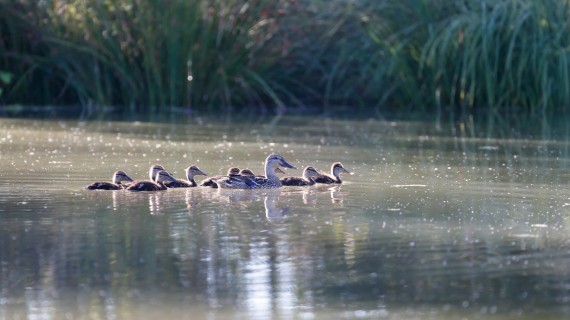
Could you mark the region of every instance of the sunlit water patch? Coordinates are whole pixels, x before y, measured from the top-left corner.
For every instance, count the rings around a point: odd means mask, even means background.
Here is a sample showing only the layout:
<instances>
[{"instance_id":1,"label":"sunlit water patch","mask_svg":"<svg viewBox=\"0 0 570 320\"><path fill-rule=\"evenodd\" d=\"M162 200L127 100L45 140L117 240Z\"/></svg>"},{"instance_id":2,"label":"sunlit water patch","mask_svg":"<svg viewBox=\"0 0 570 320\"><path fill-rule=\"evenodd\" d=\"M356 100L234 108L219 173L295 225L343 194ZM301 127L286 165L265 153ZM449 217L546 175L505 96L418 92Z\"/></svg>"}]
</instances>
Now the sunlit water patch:
<instances>
[{"instance_id":1,"label":"sunlit water patch","mask_svg":"<svg viewBox=\"0 0 570 320\"><path fill-rule=\"evenodd\" d=\"M567 144L557 141L453 138L429 132L423 124L324 120L322 126L298 119L283 119L272 126L211 123L193 120L164 124L147 123L2 120L0 131L0 256L0 318L72 319L77 318L137 319L141 318L354 319L531 318L558 318L570 315L570 256ZM191 163L211 175L224 174L229 166L247 167L260 174L266 155L277 151L300 170L288 170L287 175L300 175L302 167L312 165L326 172L333 161L341 161L354 175L345 175L342 186L289 187L278 190L238 191L197 188L170 190L162 192L87 191L82 188L94 180L110 181L113 171L122 169L135 179L147 179L149 165L160 163L178 178Z\"/></svg>"}]
</instances>

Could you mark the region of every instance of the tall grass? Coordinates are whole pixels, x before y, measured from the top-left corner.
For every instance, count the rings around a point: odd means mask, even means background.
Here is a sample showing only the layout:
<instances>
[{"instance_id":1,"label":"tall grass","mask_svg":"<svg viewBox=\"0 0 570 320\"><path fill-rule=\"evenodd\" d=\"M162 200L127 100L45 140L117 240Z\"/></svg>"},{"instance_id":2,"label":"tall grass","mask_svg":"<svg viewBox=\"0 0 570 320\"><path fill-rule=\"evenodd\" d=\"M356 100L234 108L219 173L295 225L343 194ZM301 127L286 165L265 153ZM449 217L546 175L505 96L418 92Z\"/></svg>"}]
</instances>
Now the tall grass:
<instances>
[{"instance_id":1,"label":"tall grass","mask_svg":"<svg viewBox=\"0 0 570 320\"><path fill-rule=\"evenodd\" d=\"M47 18L44 10L40 10L34 2L28 3L12 0L0 1L0 71L11 78L10 84L3 80L0 84L3 90L0 99L13 103L32 104L40 102L48 104L50 100L59 96L59 90L64 84L59 77L55 76L46 57L49 53L50 47L40 40L42 31L37 22Z\"/></svg>"},{"instance_id":2,"label":"tall grass","mask_svg":"<svg viewBox=\"0 0 570 320\"><path fill-rule=\"evenodd\" d=\"M570 71L568 51L570 47L570 0L401 0L330 0L209 0L129 0L85 1L79 0L30 2L21 0L1 0L0 5L0 72L11 77L10 84L0 83L2 101L9 103L104 105L126 106L131 110L161 111L170 106L181 106L210 111L235 108L268 108L281 110L292 104L317 106L326 111L339 104L353 110L403 114L420 113L438 119L450 119L463 125L483 121L491 132L495 126L527 125L535 120L567 116L570 103Z\"/></svg>"},{"instance_id":3,"label":"tall grass","mask_svg":"<svg viewBox=\"0 0 570 320\"><path fill-rule=\"evenodd\" d=\"M234 105L283 105L281 98L287 91L272 82L272 78L267 76L278 60L278 56L270 45L274 20L271 15L277 5L268 0L237 1L129 0L94 2L71 0L67 1L46 1L34 8L44 15L33 17L31 24L14 24L11 20L6 23L24 29L30 26L41 37L40 42L50 50L36 54L34 60L50 69L54 78L61 78L60 92L51 97L64 96L72 100L76 98L80 104L129 106L133 110L144 108L153 112L168 106L197 106L213 110ZM18 96L19 87L14 87L13 93ZM14 70L20 76L26 72ZM5 61L5 69L11 61Z\"/></svg>"},{"instance_id":4,"label":"tall grass","mask_svg":"<svg viewBox=\"0 0 570 320\"><path fill-rule=\"evenodd\" d=\"M483 118L487 123L490 132L495 125L525 124L540 119L567 115L570 102L569 54L570 42L570 13L568 1L524 0L442 1L409 0L400 2L384 1L383 12L373 16L374 21L368 25L368 30L383 50L391 53L388 77L398 84L392 98L413 110L438 113L438 108L443 108L445 114L456 120L466 122L470 117Z\"/></svg>"},{"instance_id":5,"label":"tall grass","mask_svg":"<svg viewBox=\"0 0 570 320\"><path fill-rule=\"evenodd\" d=\"M295 6L291 6L287 15L280 20L280 34L291 41L286 60L287 66L283 72L288 75L288 79L298 80L299 86L291 86L305 104L322 106L325 110L330 106L350 106L354 108L366 108L382 94L385 87L385 58L378 54L378 46L362 27L360 7L353 2L340 0L298 1Z\"/></svg>"}]
</instances>

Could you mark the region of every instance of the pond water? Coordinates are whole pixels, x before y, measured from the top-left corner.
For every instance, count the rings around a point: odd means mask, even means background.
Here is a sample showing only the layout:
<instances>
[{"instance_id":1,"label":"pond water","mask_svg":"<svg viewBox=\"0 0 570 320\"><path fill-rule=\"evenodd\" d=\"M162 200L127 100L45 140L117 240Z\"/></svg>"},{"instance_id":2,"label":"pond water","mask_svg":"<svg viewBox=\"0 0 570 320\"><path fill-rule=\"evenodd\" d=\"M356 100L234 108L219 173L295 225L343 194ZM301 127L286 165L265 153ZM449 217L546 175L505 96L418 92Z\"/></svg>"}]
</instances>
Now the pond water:
<instances>
[{"instance_id":1,"label":"pond water","mask_svg":"<svg viewBox=\"0 0 570 320\"><path fill-rule=\"evenodd\" d=\"M569 145L564 140L457 138L433 131L430 123L283 118L260 125L182 117L165 123L0 119L0 319L341 319L482 319L556 319L570 316L570 252ZM281 154L299 170L287 170L287 175L300 175L302 167L312 165L326 172L333 161L340 161L355 175L346 175L343 186L286 187L279 190L234 191L197 188L138 193L123 191L87 191L82 188L94 180L109 181L114 170L124 170L133 178L146 179L149 166L158 162L179 178L192 163L210 175L222 174L231 166L247 167L261 174L264 158L273 151Z\"/></svg>"}]
</instances>

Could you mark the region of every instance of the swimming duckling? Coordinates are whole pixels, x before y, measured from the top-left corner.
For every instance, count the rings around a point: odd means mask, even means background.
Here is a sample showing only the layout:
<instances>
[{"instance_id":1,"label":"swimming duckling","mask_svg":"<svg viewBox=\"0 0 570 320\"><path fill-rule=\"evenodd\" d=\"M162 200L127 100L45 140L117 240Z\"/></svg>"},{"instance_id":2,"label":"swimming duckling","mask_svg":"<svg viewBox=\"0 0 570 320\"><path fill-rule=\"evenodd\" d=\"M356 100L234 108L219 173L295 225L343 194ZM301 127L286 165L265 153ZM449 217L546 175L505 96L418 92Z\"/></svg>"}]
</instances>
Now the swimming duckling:
<instances>
[{"instance_id":1,"label":"swimming duckling","mask_svg":"<svg viewBox=\"0 0 570 320\"><path fill-rule=\"evenodd\" d=\"M226 178L234 176L239 176L240 174L240 169L236 167L233 167L228 169L227 176L219 175L214 176L203 180L200 186L210 187L214 188L218 188L217 184L214 181L219 179Z\"/></svg>"},{"instance_id":2,"label":"swimming duckling","mask_svg":"<svg viewBox=\"0 0 570 320\"><path fill-rule=\"evenodd\" d=\"M124 185L120 183L124 181L132 182L133 181L125 172L121 171L117 171L113 173L112 182L94 182L84 188L90 190L118 190L123 189Z\"/></svg>"},{"instance_id":3,"label":"swimming duckling","mask_svg":"<svg viewBox=\"0 0 570 320\"><path fill-rule=\"evenodd\" d=\"M154 191L165 190L168 188L163 184L167 181L176 181L176 179L171 176L167 171L161 170L156 175L156 182L150 181L137 181L133 182L130 186L126 188L126 190L133 191Z\"/></svg>"},{"instance_id":4,"label":"swimming duckling","mask_svg":"<svg viewBox=\"0 0 570 320\"><path fill-rule=\"evenodd\" d=\"M162 165L156 164L154 165L152 165L149 170L149 177L150 181L156 181L156 176L159 171L165 170L165 169Z\"/></svg>"},{"instance_id":5,"label":"swimming duckling","mask_svg":"<svg viewBox=\"0 0 570 320\"><path fill-rule=\"evenodd\" d=\"M314 178L320 176L320 175L314 167L309 166L304 169L303 173L303 177L288 177L281 179L281 183L285 186L305 186L314 185L315 183Z\"/></svg>"},{"instance_id":6,"label":"swimming duckling","mask_svg":"<svg viewBox=\"0 0 570 320\"><path fill-rule=\"evenodd\" d=\"M352 173L345 169L341 163L340 162L336 162L332 164L331 169L331 175L324 174L320 174L319 176L313 178L313 179L316 183L327 184L341 184L342 180L340 179L340 175L341 173L345 173L352 174Z\"/></svg>"},{"instance_id":7,"label":"swimming duckling","mask_svg":"<svg viewBox=\"0 0 570 320\"><path fill-rule=\"evenodd\" d=\"M256 175L249 169L242 169L240 172L240 176L243 176L251 178L261 179L265 179L266 177L262 175ZM278 173L283 174L285 174L285 172L278 167L278 168L275 169L275 173L278 174Z\"/></svg>"},{"instance_id":8,"label":"swimming duckling","mask_svg":"<svg viewBox=\"0 0 570 320\"><path fill-rule=\"evenodd\" d=\"M275 171L279 166L296 169L297 168L286 162L286 161L281 155L275 154L270 154L265 161L265 170L266 178L258 179L252 179L247 177L243 177L239 179L233 179L227 178L216 180L215 182L220 188L239 189L271 189L278 188L282 186L280 179L276 176Z\"/></svg>"},{"instance_id":9,"label":"swimming duckling","mask_svg":"<svg viewBox=\"0 0 570 320\"><path fill-rule=\"evenodd\" d=\"M241 169L239 173L240 176L243 176L251 178L255 178L257 176L249 169Z\"/></svg>"},{"instance_id":10,"label":"swimming duckling","mask_svg":"<svg viewBox=\"0 0 570 320\"><path fill-rule=\"evenodd\" d=\"M194 187L198 186L194 179L194 176L198 175L202 175L207 176L207 174L202 171L196 166L190 166L185 169L186 176L188 181L180 180L182 179L175 179L175 181L167 181L163 184L168 188L180 188Z\"/></svg>"}]
</instances>

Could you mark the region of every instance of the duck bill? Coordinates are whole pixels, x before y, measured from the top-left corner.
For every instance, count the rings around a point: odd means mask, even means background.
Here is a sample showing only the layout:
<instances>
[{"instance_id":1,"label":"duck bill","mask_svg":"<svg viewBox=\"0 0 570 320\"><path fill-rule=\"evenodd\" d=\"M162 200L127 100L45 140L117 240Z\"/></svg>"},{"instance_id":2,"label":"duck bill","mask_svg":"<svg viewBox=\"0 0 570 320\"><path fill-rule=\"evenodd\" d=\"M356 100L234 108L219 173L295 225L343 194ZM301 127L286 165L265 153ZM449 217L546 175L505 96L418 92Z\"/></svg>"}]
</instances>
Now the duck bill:
<instances>
[{"instance_id":1,"label":"duck bill","mask_svg":"<svg viewBox=\"0 0 570 320\"><path fill-rule=\"evenodd\" d=\"M281 166L292 169L297 169L296 167L288 163L284 160L282 160L280 164L281 164Z\"/></svg>"},{"instance_id":2,"label":"duck bill","mask_svg":"<svg viewBox=\"0 0 570 320\"><path fill-rule=\"evenodd\" d=\"M350 172L344 168L342 168L343 172L348 174L352 175L355 173Z\"/></svg>"},{"instance_id":3,"label":"duck bill","mask_svg":"<svg viewBox=\"0 0 570 320\"><path fill-rule=\"evenodd\" d=\"M198 170L197 173L199 175L207 176L209 175L200 170Z\"/></svg>"}]
</instances>

